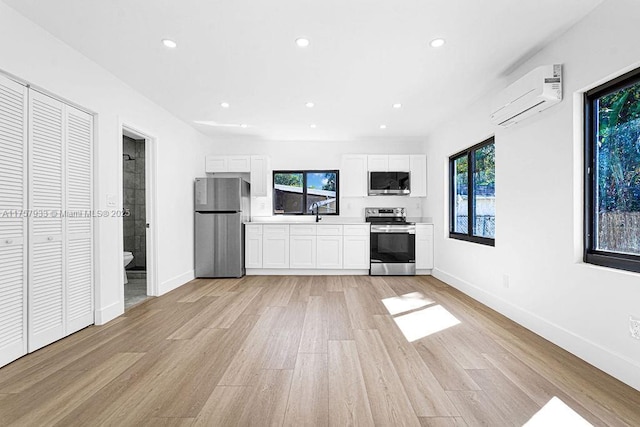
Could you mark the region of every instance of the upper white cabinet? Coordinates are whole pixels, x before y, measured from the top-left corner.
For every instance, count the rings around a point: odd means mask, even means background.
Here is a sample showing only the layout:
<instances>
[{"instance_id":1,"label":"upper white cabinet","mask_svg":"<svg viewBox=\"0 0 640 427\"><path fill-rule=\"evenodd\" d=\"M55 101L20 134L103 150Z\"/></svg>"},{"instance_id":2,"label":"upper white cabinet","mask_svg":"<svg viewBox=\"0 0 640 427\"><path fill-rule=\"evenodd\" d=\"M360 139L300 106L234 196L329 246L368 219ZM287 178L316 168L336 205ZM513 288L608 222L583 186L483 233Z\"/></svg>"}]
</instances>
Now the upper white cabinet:
<instances>
[{"instance_id":1,"label":"upper white cabinet","mask_svg":"<svg viewBox=\"0 0 640 427\"><path fill-rule=\"evenodd\" d=\"M246 155L240 156L228 156L228 172L234 172L249 173L251 169L251 157Z\"/></svg>"},{"instance_id":2,"label":"upper white cabinet","mask_svg":"<svg viewBox=\"0 0 640 427\"><path fill-rule=\"evenodd\" d=\"M250 171L251 193L251 197L265 197L268 195L269 183L269 157L262 155L255 155L250 157Z\"/></svg>"},{"instance_id":3,"label":"upper white cabinet","mask_svg":"<svg viewBox=\"0 0 640 427\"><path fill-rule=\"evenodd\" d=\"M420 154L416 155L410 155L410 167L411 179L410 177L411 190L410 197L427 197L427 164L426 155Z\"/></svg>"},{"instance_id":4,"label":"upper white cabinet","mask_svg":"<svg viewBox=\"0 0 640 427\"><path fill-rule=\"evenodd\" d=\"M264 155L227 155L223 156L211 155L205 156L205 173L250 173L251 193L251 197L267 197L269 188L269 157Z\"/></svg>"},{"instance_id":5,"label":"upper white cabinet","mask_svg":"<svg viewBox=\"0 0 640 427\"><path fill-rule=\"evenodd\" d=\"M410 155L389 155L388 164L388 171L410 171Z\"/></svg>"},{"instance_id":6,"label":"upper white cabinet","mask_svg":"<svg viewBox=\"0 0 640 427\"><path fill-rule=\"evenodd\" d=\"M246 155L217 156L211 155L205 156L205 172L210 173L227 172L248 173L251 169L251 157Z\"/></svg>"},{"instance_id":7,"label":"upper white cabinet","mask_svg":"<svg viewBox=\"0 0 640 427\"><path fill-rule=\"evenodd\" d=\"M368 171L384 172L391 171L393 172L398 171L410 171L410 155L369 155L367 163L368 165Z\"/></svg>"},{"instance_id":8,"label":"upper white cabinet","mask_svg":"<svg viewBox=\"0 0 640 427\"><path fill-rule=\"evenodd\" d=\"M367 195L367 169L368 155L343 155L340 173L340 192L342 197L363 197Z\"/></svg>"},{"instance_id":9,"label":"upper white cabinet","mask_svg":"<svg viewBox=\"0 0 640 427\"><path fill-rule=\"evenodd\" d=\"M369 155L367 161L367 171L389 171L389 155Z\"/></svg>"},{"instance_id":10,"label":"upper white cabinet","mask_svg":"<svg viewBox=\"0 0 640 427\"><path fill-rule=\"evenodd\" d=\"M423 269L433 269L434 265L433 236L433 224L416 224L416 237L415 241L416 247L416 269L420 270Z\"/></svg>"},{"instance_id":11,"label":"upper white cabinet","mask_svg":"<svg viewBox=\"0 0 640 427\"><path fill-rule=\"evenodd\" d=\"M205 157L205 172L209 173L222 172L228 172L228 158L225 156L212 156L210 155Z\"/></svg>"}]
</instances>

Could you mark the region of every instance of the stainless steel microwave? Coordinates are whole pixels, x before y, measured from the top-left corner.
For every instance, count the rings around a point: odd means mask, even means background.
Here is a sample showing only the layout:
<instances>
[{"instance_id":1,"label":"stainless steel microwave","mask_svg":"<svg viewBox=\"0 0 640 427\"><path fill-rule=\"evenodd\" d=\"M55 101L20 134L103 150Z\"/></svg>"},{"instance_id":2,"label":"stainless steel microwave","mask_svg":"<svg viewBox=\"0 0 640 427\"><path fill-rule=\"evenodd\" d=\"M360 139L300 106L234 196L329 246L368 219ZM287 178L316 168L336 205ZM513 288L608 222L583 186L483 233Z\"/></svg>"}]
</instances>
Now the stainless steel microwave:
<instances>
[{"instance_id":1,"label":"stainless steel microwave","mask_svg":"<svg viewBox=\"0 0 640 427\"><path fill-rule=\"evenodd\" d=\"M368 195L410 195L410 172L377 172L373 171L369 172L368 189Z\"/></svg>"}]
</instances>

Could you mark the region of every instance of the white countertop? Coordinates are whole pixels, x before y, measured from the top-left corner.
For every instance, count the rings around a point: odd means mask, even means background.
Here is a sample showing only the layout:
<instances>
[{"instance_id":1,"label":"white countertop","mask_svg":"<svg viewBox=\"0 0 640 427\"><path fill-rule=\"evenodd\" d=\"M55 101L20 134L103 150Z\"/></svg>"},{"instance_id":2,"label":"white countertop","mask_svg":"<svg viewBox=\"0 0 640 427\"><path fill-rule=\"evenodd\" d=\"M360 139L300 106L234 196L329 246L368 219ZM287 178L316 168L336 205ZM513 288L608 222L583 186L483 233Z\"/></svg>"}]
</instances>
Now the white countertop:
<instances>
[{"instance_id":1,"label":"white countertop","mask_svg":"<svg viewBox=\"0 0 640 427\"><path fill-rule=\"evenodd\" d=\"M249 221L244 223L259 224L316 224L315 220L315 216L307 215L309 216L299 216L284 215L280 216L274 216L254 217ZM367 224L362 218L356 217L324 216L320 215L321 220L317 224L321 225L324 224L336 224L340 225L359 224Z\"/></svg>"},{"instance_id":2,"label":"white countertop","mask_svg":"<svg viewBox=\"0 0 640 427\"><path fill-rule=\"evenodd\" d=\"M276 216L271 216L253 217L250 221L246 221L247 224L316 224L315 220L315 216L307 215L303 216L287 215L280 215ZM336 224L340 225L359 224L368 224L363 218L355 217L325 216L321 215L319 225L326 224ZM430 217L411 218L411 217L406 219L411 222L422 224L433 224L433 219Z\"/></svg>"}]
</instances>

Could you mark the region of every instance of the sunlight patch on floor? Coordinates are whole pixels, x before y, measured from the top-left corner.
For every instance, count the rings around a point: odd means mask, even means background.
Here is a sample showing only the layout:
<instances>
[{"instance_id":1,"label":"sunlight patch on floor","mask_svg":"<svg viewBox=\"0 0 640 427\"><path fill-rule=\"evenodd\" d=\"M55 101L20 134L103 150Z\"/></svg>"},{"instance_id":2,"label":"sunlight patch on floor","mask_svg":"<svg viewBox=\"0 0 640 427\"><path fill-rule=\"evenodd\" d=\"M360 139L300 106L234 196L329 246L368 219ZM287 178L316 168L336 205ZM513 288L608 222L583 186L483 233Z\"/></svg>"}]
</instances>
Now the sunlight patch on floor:
<instances>
[{"instance_id":1,"label":"sunlight patch on floor","mask_svg":"<svg viewBox=\"0 0 640 427\"><path fill-rule=\"evenodd\" d=\"M523 427L547 427L551 426L574 427L582 427L593 426L574 411L561 400L557 397L554 396L551 400L532 417Z\"/></svg>"},{"instance_id":2,"label":"sunlight patch on floor","mask_svg":"<svg viewBox=\"0 0 640 427\"><path fill-rule=\"evenodd\" d=\"M424 309L400 316L394 317L394 320L408 341L412 342L430 335L441 331L461 323L461 322L448 311L440 305L435 305Z\"/></svg>"},{"instance_id":3,"label":"sunlight patch on floor","mask_svg":"<svg viewBox=\"0 0 640 427\"><path fill-rule=\"evenodd\" d=\"M423 294L419 292L412 292L404 295L382 299L382 301L388 311L392 316L401 313L430 305L436 302L428 298Z\"/></svg>"}]
</instances>

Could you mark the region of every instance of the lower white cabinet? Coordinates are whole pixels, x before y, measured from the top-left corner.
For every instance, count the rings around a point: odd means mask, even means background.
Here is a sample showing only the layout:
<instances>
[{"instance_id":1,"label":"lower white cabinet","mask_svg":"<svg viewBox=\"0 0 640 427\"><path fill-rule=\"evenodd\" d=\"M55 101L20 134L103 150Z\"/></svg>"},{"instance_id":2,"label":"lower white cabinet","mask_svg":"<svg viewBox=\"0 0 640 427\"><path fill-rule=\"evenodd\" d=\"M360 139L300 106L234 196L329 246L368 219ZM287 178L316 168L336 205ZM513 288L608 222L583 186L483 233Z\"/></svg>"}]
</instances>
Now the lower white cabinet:
<instances>
[{"instance_id":1,"label":"lower white cabinet","mask_svg":"<svg viewBox=\"0 0 640 427\"><path fill-rule=\"evenodd\" d=\"M316 264L318 269L341 269L343 266L343 236L329 235L319 235L317 238L317 260Z\"/></svg>"},{"instance_id":2,"label":"lower white cabinet","mask_svg":"<svg viewBox=\"0 0 640 427\"><path fill-rule=\"evenodd\" d=\"M345 269L362 270L369 269L370 247L370 224L320 224L311 223L307 224L245 224L245 269L304 269L311 270L315 269L334 270Z\"/></svg>"},{"instance_id":3,"label":"lower white cabinet","mask_svg":"<svg viewBox=\"0 0 640 427\"><path fill-rule=\"evenodd\" d=\"M262 257L263 251L262 225L254 224L247 224L245 227L245 268L262 268L263 261Z\"/></svg>"},{"instance_id":4,"label":"lower white cabinet","mask_svg":"<svg viewBox=\"0 0 640 427\"><path fill-rule=\"evenodd\" d=\"M416 224L416 240L415 238L416 245L416 269L433 269L434 265L433 238L433 224Z\"/></svg>"},{"instance_id":5,"label":"lower white cabinet","mask_svg":"<svg viewBox=\"0 0 640 427\"><path fill-rule=\"evenodd\" d=\"M290 238L290 268L295 269L312 269L316 268L316 255L317 251L316 242L317 237L314 235L292 235Z\"/></svg>"},{"instance_id":6,"label":"lower white cabinet","mask_svg":"<svg viewBox=\"0 0 640 427\"><path fill-rule=\"evenodd\" d=\"M289 225L279 225L265 224L263 227L263 259L262 268L280 268L284 269L289 268L290 264L289 257L290 250Z\"/></svg>"},{"instance_id":7,"label":"lower white cabinet","mask_svg":"<svg viewBox=\"0 0 640 427\"><path fill-rule=\"evenodd\" d=\"M344 249L343 260L343 269L369 269L370 265L370 240L369 236L344 236L344 241L343 245Z\"/></svg>"},{"instance_id":8,"label":"lower white cabinet","mask_svg":"<svg viewBox=\"0 0 640 427\"><path fill-rule=\"evenodd\" d=\"M343 269L369 269L370 265L370 224L353 224L344 226L343 251Z\"/></svg>"}]
</instances>

